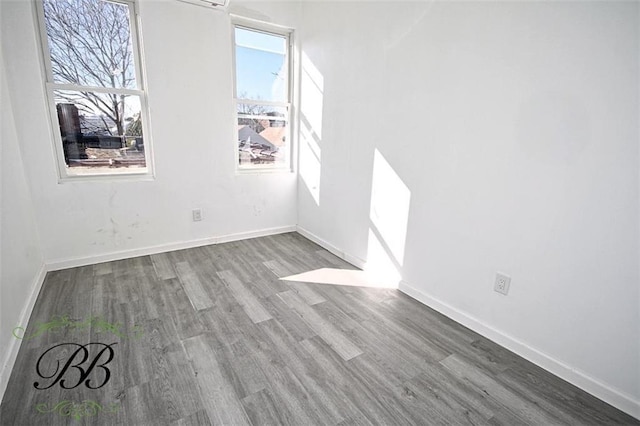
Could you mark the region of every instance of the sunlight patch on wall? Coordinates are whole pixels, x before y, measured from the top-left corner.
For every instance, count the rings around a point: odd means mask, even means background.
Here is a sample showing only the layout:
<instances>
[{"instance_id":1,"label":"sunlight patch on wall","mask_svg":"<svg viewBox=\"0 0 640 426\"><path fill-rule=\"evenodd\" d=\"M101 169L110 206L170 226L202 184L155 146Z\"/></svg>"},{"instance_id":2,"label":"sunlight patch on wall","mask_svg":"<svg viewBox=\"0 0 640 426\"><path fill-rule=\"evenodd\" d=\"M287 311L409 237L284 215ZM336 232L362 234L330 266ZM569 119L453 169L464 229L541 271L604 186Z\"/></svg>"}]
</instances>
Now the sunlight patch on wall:
<instances>
[{"instance_id":1,"label":"sunlight patch on wall","mask_svg":"<svg viewBox=\"0 0 640 426\"><path fill-rule=\"evenodd\" d=\"M321 151L319 145L314 139L304 120L301 120L300 133L299 173L309 192L318 206L320 201L319 197L320 193L321 163Z\"/></svg>"},{"instance_id":2,"label":"sunlight patch on wall","mask_svg":"<svg viewBox=\"0 0 640 426\"><path fill-rule=\"evenodd\" d=\"M324 78L306 54L302 51L302 58L300 116L300 146L299 173L308 190L318 206L320 201L321 153L322 115Z\"/></svg>"},{"instance_id":3,"label":"sunlight patch on wall","mask_svg":"<svg viewBox=\"0 0 640 426\"><path fill-rule=\"evenodd\" d=\"M370 228L368 234L368 246L366 270L371 273L376 273L388 280L393 280L396 284L401 280L401 276L405 247L410 204L411 192L380 152L376 149L374 155L374 161L370 213Z\"/></svg>"},{"instance_id":4,"label":"sunlight patch on wall","mask_svg":"<svg viewBox=\"0 0 640 426\"><path fill-rule=\"evenodd\" d=\"M302 57L301 66L302 70L301 83L301 111L307 122L310 130L314 132L317 136L319 141L322 136L322 124L323 102L324 80L323 76L309 58L305 52L302 52Z\"/></svg>"},{"instance_id":5,"label":"sunlight patch on wall","mask_svg":"<svg viewBox=\"0 0 640 426\"><path fill-rule=\"evenodd\" d=\"M368 236L367 259L364 269L368 274L379 277L379 279L388 283L391 288L397 288L402 278L401 274L401 270L396 264L383 243L375 234L371 229L369 229Z\"/></svg>"},{"instance_id":6,"label":"sunlight patch on wall","mask_svg":"<svg viewBox=\"0 0 640 426\"><path fill-rule=\"evenodd\" d=\"M299 274L281 278L280 280L334 285L352 286L376 288L398 288L392 282L386 281L379 276L362 270L350 270L331 268L322 268L315 270L306 272Z\"/></svg>"}]
</instances>

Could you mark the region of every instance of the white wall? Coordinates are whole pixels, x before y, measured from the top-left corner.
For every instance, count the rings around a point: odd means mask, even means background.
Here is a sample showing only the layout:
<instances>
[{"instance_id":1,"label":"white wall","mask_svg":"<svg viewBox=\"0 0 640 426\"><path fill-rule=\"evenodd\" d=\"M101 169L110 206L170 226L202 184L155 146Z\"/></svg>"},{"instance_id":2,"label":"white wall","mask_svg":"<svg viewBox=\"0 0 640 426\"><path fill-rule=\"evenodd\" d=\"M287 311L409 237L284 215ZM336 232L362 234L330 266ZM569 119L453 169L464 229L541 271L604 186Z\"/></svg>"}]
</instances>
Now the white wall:
<instances>
[{"instance_id":1,"label":"white wall","mask_svg":"<svg viewBox=\"0 0 640 426\"><path fill-rule=\"evenodd\" d=\"M302 108L318 152L309 158L321 157L320 175L307 160L298 191L298 224L355 258L367 259L374 250L371 235L383 241L402 275L403 289L530 357L628 411L639 409L640 381L638 113L638 5L634 3L398 3L391 7L385 2L303 2L300 31L310 82L303 83ZM18 297L14 306L26 307L27 291L42 260L59 265L216 237L295 225L296 221L296 180L294 174L235 175L233 166L229 16L178 2L143 0L140 4L157 179L150 181L57 183L31 1L3 1L1 22L3 55L11 107L2 100L3 173L2 205L12 206L2 225L2 335L17 313L7 310L6 297ZM296 27L298 3L234 2L233 11ZM27 232L20 242L31 255L17 256L16 278L5 278L5 230ZM496 269L514 277L508 298L491 291ZM375 217L370 215L374 160L379 182L389 182L389 188L376 188ZM410 192L408 212L383 198ZM16 161L5 167L5 149L24 159L24 179L19 178L22 168ZM203 207L205 221L191 223L190 210ZM398 250L397 236L407 221L406 243ZM14 180L7 185L5 169Z\"/></svg>"},{"instance_id":2,"label":"white wall","mask_svg":"<svg viewBox=\"0 0 640 426\"><path fill-rule=\"evenodd\" d=\"M302 87L302 110L309 109L321 160L318 202L314 198L318 173L305 155L307 137L302 139L299 191L299 226L353 258L371 261L376 236L392 257L402 279L401 289L627 411L640 417L639 172L639 16L637 3L595 2L463 2L369 3L304 2L301 25L302 49L320 85ZM386 171L385 160L393 171L377 177L389 187L372 189L379 194L410 194L410 209L403 211L397 200L374 200L374 218L370 214L373 174ZM512 276L511 291L507 298L492 291L496 270ZM404 252L386 241L404 232L397 224L408 220Z\"/></svg>"},{"instance_id":3,"label":"white wall","mask_svg":"<svg viewBox=\"0 0 640 426\"><path fill-rule=\"evenodd\" d=\"M191 244L195 241L213 242L216 238L291 227L296 223L296 179L293 173L236 175L234 165L231 47L229 15L212 10L175 1L142 0L140 4L141 25L147 76L156 177L153 181L58 182L51 140L52 136L46 108L41 65L32 1L6 1L2 22L9 89L14 100L14 113L17 132L20 140L31 141L24 147L25 169L32 191L46 262L58 267L144 252L149 248L167 248ZM204 221L195 223L191 219L192 208L203 208ZM269 16L269 7L258 13L278 23L279 17Z\"/></svg>"},{"instance_id":4,"label":"white wall","mask_svg":"<svg viewBox=\"0 0 640 426\"><path fill-rule=\"evenodd\" d=\"M43 260L30 191L25 178L21 149L25 144L17 135L12 112L12 106L5 77L5 63L0 50L0 154L1 164L0 183L0 351L0 399L5 390L17 350L18 341L12 337L12 329L19 325L24 326L26 308L34 301L35 294L43 277Z\"/></svg>"}]
</instances>

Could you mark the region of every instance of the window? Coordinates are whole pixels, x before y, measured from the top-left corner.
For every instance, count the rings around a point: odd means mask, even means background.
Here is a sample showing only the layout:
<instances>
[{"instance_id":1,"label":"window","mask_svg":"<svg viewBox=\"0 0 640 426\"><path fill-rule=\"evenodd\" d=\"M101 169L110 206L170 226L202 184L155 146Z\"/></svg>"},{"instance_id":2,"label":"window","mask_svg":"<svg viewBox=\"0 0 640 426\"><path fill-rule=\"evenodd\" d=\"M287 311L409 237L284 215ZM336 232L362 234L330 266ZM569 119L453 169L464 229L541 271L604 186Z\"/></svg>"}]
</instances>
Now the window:
<instances>
[{"instance_id":1,"label":"window","mask_svg":"<svg viewBox=\"0 0 640 426\"><path fill-rule=\"evenodd\" d=\"M289 32L276 29L251 28L241 25L234 25L235 58L235 103L237 123L237 139L238 151L237 162L239 170L272 169L290 169L291 146L290 115L290 37Z\"/></svg>"},{"instance_id":2,"label":"window","mask_svg":"<svg viewBox=\"0 0 640 426\"><path fill-rule=\"evenodd\" d=\"M146 99L141 77L134 5L130 0L43 0L38 3L45 59L47 93L53 122L56 147L61 178L92 175L145 174L149 172L150 156L148 143Z\"/></svg>"}]
</instances>

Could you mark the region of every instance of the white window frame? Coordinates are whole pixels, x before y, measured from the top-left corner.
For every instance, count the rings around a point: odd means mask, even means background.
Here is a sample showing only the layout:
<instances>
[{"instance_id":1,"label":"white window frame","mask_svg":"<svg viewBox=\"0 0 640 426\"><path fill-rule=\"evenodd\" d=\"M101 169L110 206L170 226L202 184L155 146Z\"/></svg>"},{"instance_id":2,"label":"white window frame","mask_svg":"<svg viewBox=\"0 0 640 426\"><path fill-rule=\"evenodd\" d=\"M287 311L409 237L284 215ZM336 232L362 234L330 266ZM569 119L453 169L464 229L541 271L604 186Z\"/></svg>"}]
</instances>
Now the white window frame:
<instances>
[{"instance_id":1,"label":"white window frame","mask_svg":"<svg viewBox=\"0 0 640 426\"><path fill-rule=\"evenodd\" d=\"M235 169L238 174L264 173L275 172L293 172L294 134L293 109L292 101L294 90L294 62L293 58L294 44L294 30L291 28L238 16L231 14L231 26L233 85L233 110L234 124L233 128L234 154ZM286 102L278 102L237 98L236 44L235 33L236 28L283 37L286 39L286 53L285 58L287 66ZM287 131L285 136L287 142L284 165L272 165L266 164L241 167L239 163L238 134L238 104L266 105L275 107L286 108ZM273 116L254 116L258 118L273 120Z\"/></svg>"},{"instance_id":2,"label":"white window frame","mask_svg":"<svg viewBox=\"0 0 640 426\"><path fill-rule=\"evenodd\" d=\"M40 46L44 62L45 86L58 173L60 182L87 180L112 180L138 178L147 179L154 179L154 174L149 112L146 86L140 29L140 18L138 10L137 0L107 0L110 2L125 5L129 8L129 28L132 46L137 89L117 88L87 86L64 83L56 83L54 79L45 21L45 17L43 0L36 0L36 9L38 29L40 34ZM90 172L74 174L69 172L70 167L65 164L63 143L60 131L54 93L55 90L68 90L115 94L133 95L139 97L140 103L144 146L145 168L135 168L113 169L105 167L97 167Z\"/></svg>"}]
</instances>

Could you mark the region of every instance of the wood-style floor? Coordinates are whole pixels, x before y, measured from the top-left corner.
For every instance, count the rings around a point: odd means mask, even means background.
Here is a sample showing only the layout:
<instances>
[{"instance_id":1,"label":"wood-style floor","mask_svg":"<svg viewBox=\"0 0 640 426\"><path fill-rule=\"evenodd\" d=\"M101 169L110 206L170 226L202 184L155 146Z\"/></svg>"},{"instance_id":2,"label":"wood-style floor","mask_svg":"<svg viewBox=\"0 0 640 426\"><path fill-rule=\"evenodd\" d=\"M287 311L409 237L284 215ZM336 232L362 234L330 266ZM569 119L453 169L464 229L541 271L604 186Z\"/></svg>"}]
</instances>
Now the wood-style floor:
<instances>
[{"instance_id":1,"label":"wood-style floor","mask_svg":"<svg viewBox=\"0 0 640 426\"><path fill-rule=\"evenodd\" d=\"M0 409L1 425L112 424L135 425L279 424L302 425L378 424L382 425L479 424L503 425L596 424L640 424L632 418L395 290L280 281L278 277L324 268L354 268L294 232L281 235L147 256L48 273L36 304Z\"/></svg>"}]
</instances>

